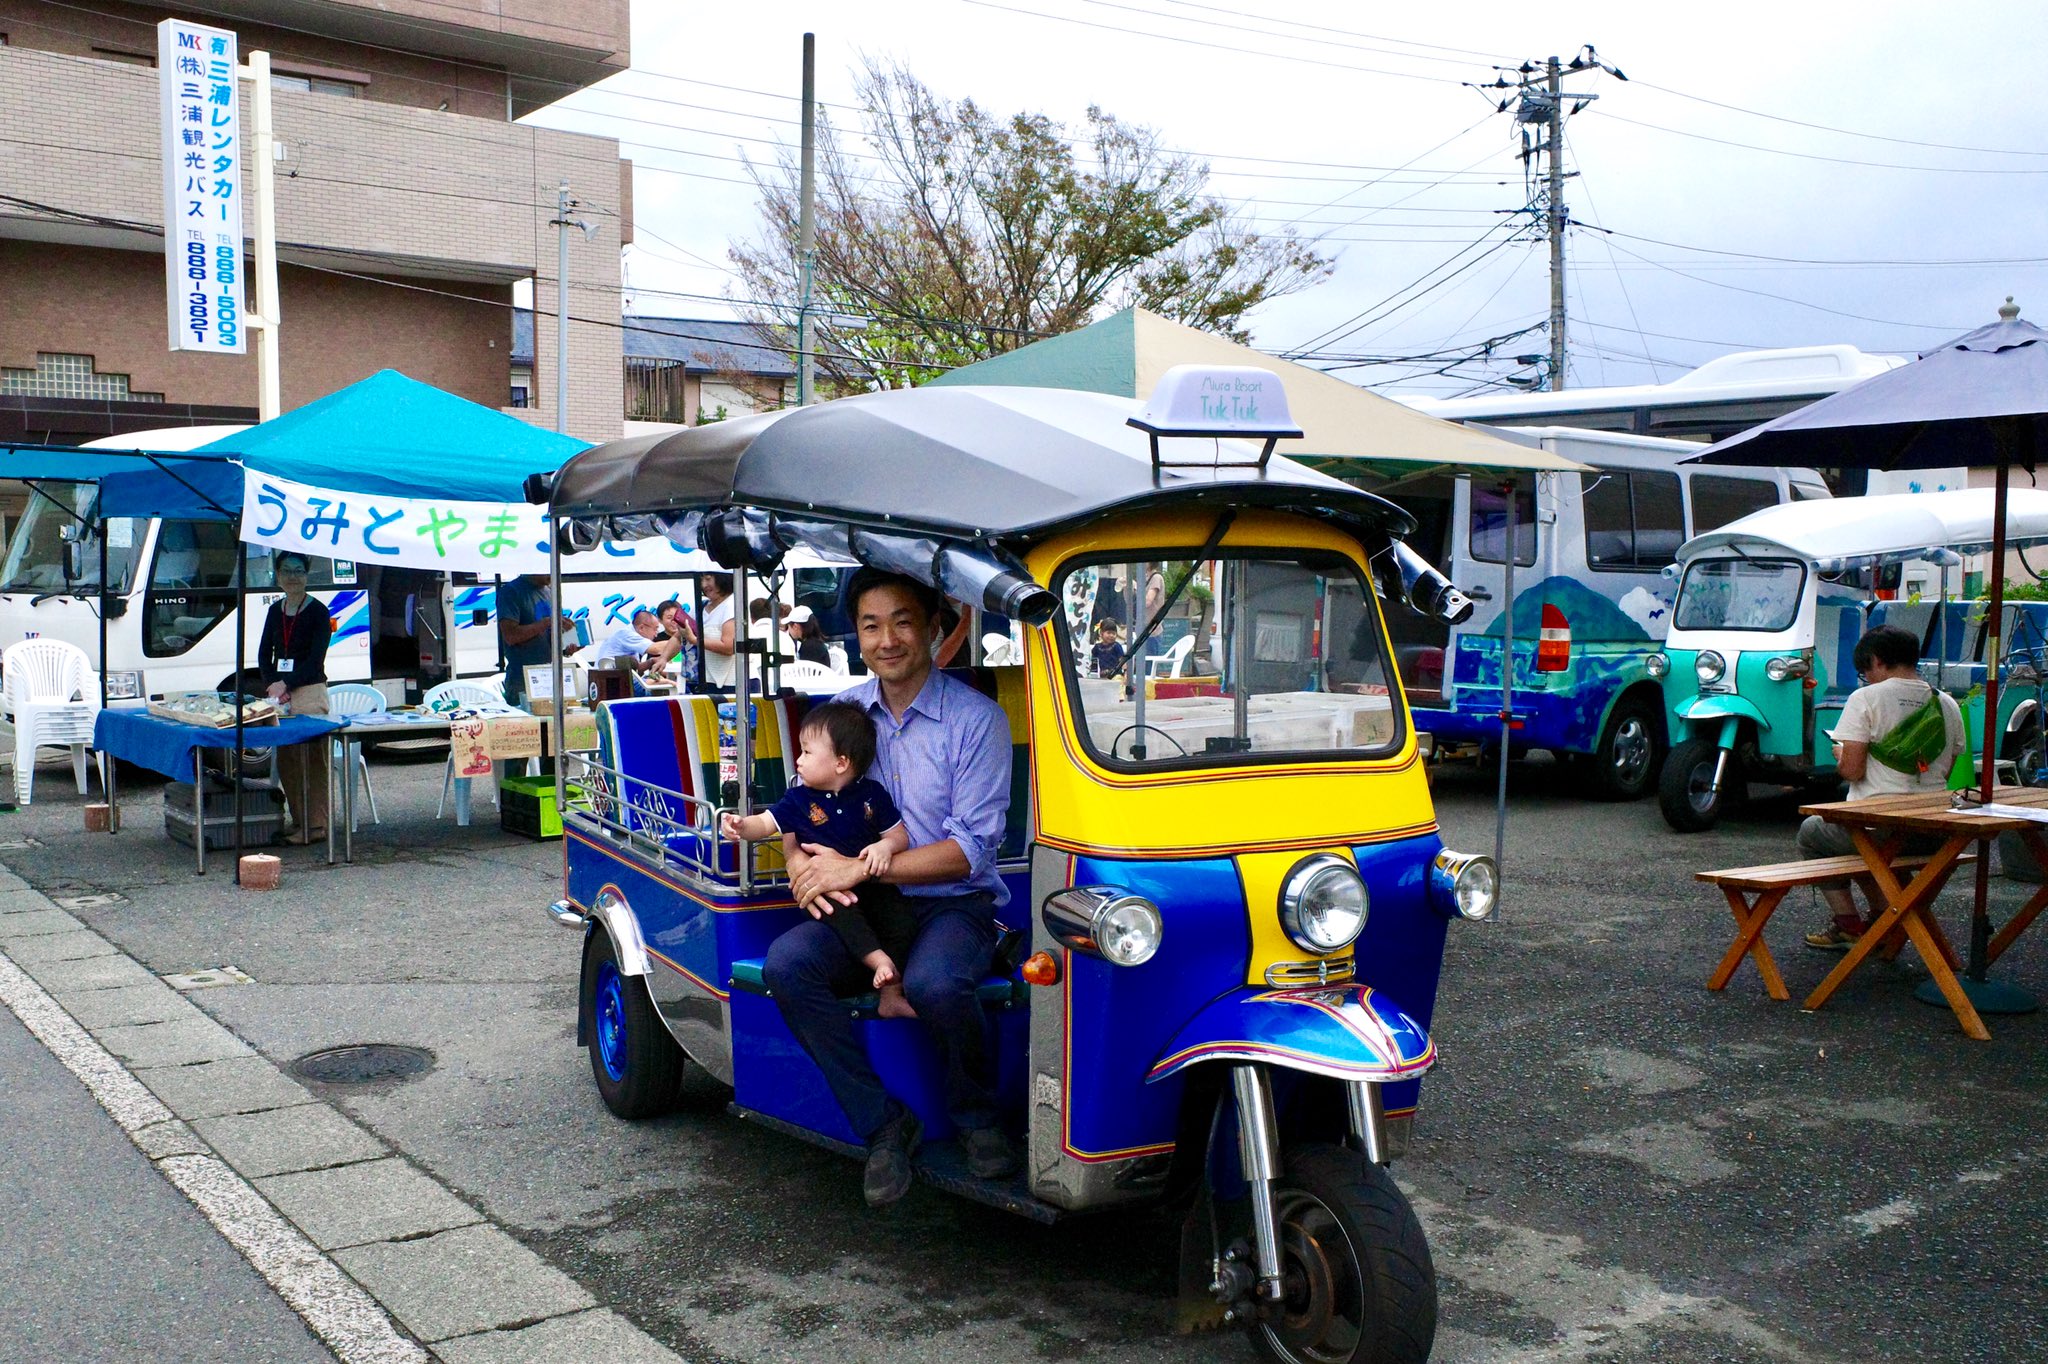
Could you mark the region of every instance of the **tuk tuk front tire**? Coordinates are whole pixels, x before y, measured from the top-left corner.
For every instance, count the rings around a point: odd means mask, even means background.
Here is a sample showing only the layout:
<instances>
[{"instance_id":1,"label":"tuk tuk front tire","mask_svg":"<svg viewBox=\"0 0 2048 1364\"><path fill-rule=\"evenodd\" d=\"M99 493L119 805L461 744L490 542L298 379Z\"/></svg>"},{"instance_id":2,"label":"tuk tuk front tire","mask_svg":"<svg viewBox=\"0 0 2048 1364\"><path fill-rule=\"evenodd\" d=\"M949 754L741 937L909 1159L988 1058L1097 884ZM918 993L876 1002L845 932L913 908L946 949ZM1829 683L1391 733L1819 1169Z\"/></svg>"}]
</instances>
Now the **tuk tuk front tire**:
<instances>
[{"instance_id":1,"label":"tuk tuk front tire","mask_svg":"<svg viewBox=\"0 0 2048 1364\"><path fill-rule=\"evenodd\" d=\"M1289 1153L1283 1178L1274 1187L1281 1241L1284 1296L1249 1330L1256 1351L1275 1364L1424 1364L1432 1349L1437 1319L1437 1284L1427 1240L1411 1206L1386 1170L1346 1147L1312 1144Z\"/></svg>"},{"instance_id":2,"label":"tuk tuk front tire","mask_svg":"<svg viewBox=\"0 0 2048 1364\"><path fill-rule=\"evenodd\" d=\"M593 1077L601 1098L614 1116L631 1121L661 1116L674 1106L685 1063L683 1053L654 1009L643 978L622 974L610 936L600 929L593 934L583 975L583 1005L588 1023L588 1048Z\"/></svg>"},{"instance_id":3,"label":"tuk tuk front tire","mask_svg":"<svg viewBox=\"0 0 2048 1364\"><path fill-rule=\"evenodd\" d=\"M1701 832L1714 828L1728 804L1729 790L1740 778L1735 756L1731 751L1720 790L1712 789L1713 775L1723 753L1718 743L1704 738L1687 738L1669 750L1659 781L1659 806L1670 827L1679 832Z\"/></svg>"}]
</instances>

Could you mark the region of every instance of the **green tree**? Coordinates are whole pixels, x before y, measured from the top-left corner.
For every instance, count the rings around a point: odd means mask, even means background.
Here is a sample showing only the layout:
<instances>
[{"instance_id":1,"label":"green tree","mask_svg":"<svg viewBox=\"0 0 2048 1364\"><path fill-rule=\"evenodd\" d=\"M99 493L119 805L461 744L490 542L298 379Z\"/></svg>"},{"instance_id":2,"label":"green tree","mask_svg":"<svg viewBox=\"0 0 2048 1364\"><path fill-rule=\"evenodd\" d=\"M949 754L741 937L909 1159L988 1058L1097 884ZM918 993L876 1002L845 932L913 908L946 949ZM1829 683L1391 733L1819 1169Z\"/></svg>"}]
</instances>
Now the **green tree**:
<instances>
[{"instance_id":1,"label":"green tree","mask_svg":"<svg viewBox=\"0 0 2048 1364\"><path fill-rule=\"evenodd\" d=\"M1047 115L1024 112L1000 119L969 100L944 100L901 66L870 63L859 76L859 152L821 112L818 129L814 331L820 383L844 390L904 386L1089 322L1113 309L1137 304L1187 324L1243 341L1246 315L1261 303L1327 279L1333 264L1292 232L1263 233L1207 190L1208 167L1198 159L1162 147L1158 134L1091 106L1078 135ZM786 147L770 165L748 164L761 199L759 232L728 250L751 298L766 301L749 316L794 347L797 296L798 154Z\"/></svg>"}]
</instances>

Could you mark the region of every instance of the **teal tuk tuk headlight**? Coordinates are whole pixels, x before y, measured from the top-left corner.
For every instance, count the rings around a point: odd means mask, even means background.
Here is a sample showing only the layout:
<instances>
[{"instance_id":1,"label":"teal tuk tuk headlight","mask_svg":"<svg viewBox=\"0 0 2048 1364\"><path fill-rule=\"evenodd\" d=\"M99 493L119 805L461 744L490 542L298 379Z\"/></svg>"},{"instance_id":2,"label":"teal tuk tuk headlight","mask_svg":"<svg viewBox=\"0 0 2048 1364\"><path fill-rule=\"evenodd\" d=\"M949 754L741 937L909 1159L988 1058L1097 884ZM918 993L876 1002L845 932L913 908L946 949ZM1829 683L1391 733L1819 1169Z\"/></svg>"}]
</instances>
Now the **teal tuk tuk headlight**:
<instances>
[{"instance_id":1,"label":"teal tuk tuk headlight","mask_svg":"<svg viewBox=\"0 0 2048 1364\"><path fill-rule=\"evenodd\" d=\"M1069 949L1086 952L1121 966L1141 966L1157 952L1163 936L1163 922L1156 904L1117 886L1075 886L1047 896L1040 915L1048 932Z\"/></svg>"},{"instance_id":2,"label":"teal tuk tuk headlight","mask_svg":"<svg viewBox=\"0 0 2048 1364\"><path fill-rule=\"evenodd\" d=\"M1660 680L1667 676L1670 670L1670 657L1659 650L1648 655L1644 661L1645 671L1650 678Z\"/></svg>"},{"instance_id":3,"label":"teal tuk tuk headlight","mask_svg":"<svg viewBox=\"0 0 2048 1364\"><path fill-rule=\"evenodd\" d=\"M1465 919L1476 921L1491 917L1498 905L1498 872L1494 860L1489 856L1460 853L1445 849L1439 852L1433 861L1431 877L1432 887L1442 908Z\"/></svg>"},{"instance_id":4,"label":"teal tuk tuk headlight","mask_svg":"<svg viewBox=\"0 0 2048 1364\"><path fill-rule=\"evenodd\" d=\"M1769 659L1765 665L1765 676L1770 681L1776 683L1807 677L1811 669L1809 662L1802 656L1781 656Z\"/></svg>"},{"instance_id":5,"label":"teal tuk tuk headlight","mask_svg":"<svg viewBox=\"0 0 2048 1364\"><path fill-rule=\"evenodd\" d=\"M1282 885L1279 908L1282 926L1292 941L1306 950L1325 955L1347 948L1357 939L1365 925L1369 910L1368 894L1363 879L1349 859L1323 852L1301 860L1288 874Z\"/></svg>"},{"instance_id":6,"label":"teal tuk tuk headlight","mask_svg":"<svg viewBox=\"0 0 2048 1364\"><path fill-rule=\"evenodd\" d=\"M1726 661L1718 651L1708 649L1699 651L1695 661L1696 679L1703 684L1719 682L1726 673Z\"/></svg>"}]
</instances>

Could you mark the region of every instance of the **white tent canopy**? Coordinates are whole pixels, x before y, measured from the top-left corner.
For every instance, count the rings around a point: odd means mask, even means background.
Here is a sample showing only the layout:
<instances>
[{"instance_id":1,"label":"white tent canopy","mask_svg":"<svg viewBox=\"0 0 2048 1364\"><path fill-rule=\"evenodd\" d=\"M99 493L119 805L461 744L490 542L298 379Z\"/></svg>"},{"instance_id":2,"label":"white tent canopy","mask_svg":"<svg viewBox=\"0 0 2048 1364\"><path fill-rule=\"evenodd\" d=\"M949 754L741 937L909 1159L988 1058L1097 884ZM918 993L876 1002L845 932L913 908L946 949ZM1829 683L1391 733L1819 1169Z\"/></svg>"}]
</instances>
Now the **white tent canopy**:
<instances>
[{"instance_id":1,"label":"white tent canopy","mask_svg":"<svg viewBox=\"0 0 2048 1364\"><path fill-rule=\"evenodd\" d=\"M1930 550L1945 548L1966 554L1988 550L1993 542L1994 489L1985 488L1926 493L1890 494L1782 504L1767 508L1687 541L1677 552L1680 564L1706 553L1721 552L1763 557L1787 554L1819 563L1881 563L1925 557ZM2048 542L2048 490L2012 490L2008 495L2006 545L2017 548Z\"/></svg>"}]
</instances>

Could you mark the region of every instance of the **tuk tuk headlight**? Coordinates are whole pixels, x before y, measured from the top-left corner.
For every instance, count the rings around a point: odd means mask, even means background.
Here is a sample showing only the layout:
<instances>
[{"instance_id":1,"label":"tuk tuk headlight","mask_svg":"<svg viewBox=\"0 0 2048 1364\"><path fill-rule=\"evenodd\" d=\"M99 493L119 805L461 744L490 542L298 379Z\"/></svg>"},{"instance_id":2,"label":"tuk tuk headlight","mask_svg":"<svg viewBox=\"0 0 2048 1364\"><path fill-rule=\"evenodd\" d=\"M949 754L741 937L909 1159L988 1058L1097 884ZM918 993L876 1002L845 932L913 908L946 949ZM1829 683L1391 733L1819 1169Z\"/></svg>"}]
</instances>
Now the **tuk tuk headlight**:
<instances>
[{"instance_id":1,"label":"tuk tuk headlight","mask_svg":"<svg viewBox=\"0 0 2048 1364\"><path fill-rule=\"evenodd\" d=\"M1709 649L1700 651L1696 657L1695 666L1697 680L1703 684L1717 682L1722 679L1726 671L1726 661L1718 651Z\"/></svg>"},{"instance_id":2,"label":"tuk tuk headlight","mask_svg":"<svg viewBox=\"0 0 2048 1364\"><path fill-rule=\"evenodd\" d=\"M1660 680L1669 674L1670 668L1670 660L1668 654L1658 651L1647 655L1644 664L1646 673L1651 678Z\"/></svg>"},{"instance_id":3,"label":"tuk tuk headlight","mask_svg":"<svg viewBox=\"0 0 2048 1364\"><path fill-rule=\"evenodd\" d=\"M1444 909L1468 920L1481 920L1491 917L1498 905L1498 876L1496 864L1490 856L1459 853L1444 849L1437 854L1432 867L1432 882Z\"/></svg>"},{"instance_id":4,"label":"tuk tuk headlight","mask_svg":"<svg viewBox=\"0 0 2048 1364\"><path fill-rule=\"evenodd\" d=\"M1298 946L1319 954L1334 953L1351 945L1361 933L1368 916L1368 894L1363 880L1349 859L1326 853L1305 858L1288 873L1280 895L1280 913L1283 929Z\"/></svg>"},{"instance_id":5,"label":"tuk tuk headlight","mask_svg":"<svg viewBox=\"0 0 2048 1364\"><path fill-rule=\"evenodd\" d=\"M1810 666L1805 658L1798 656L1782 656L1769 659L1765 665L1765 674L1768 680L1775 683L1806 677L1810 670Z\"/></svg>"},{"instance_id":6,"label":"tuk tuk headlight","mask_svg":"<svg viewBox=\"0 0 2048 1364\"><path fill-rule=\"evenodd\" d=\"M1119 966L1139 966L1155 956L1163 936L1163 923L1157 906L1147 899L1115 886L1082 886L1054 892L1043 903L1041 919L1048 932L1068 948L1099 956Z\"/></svg>"}]
</instances>

